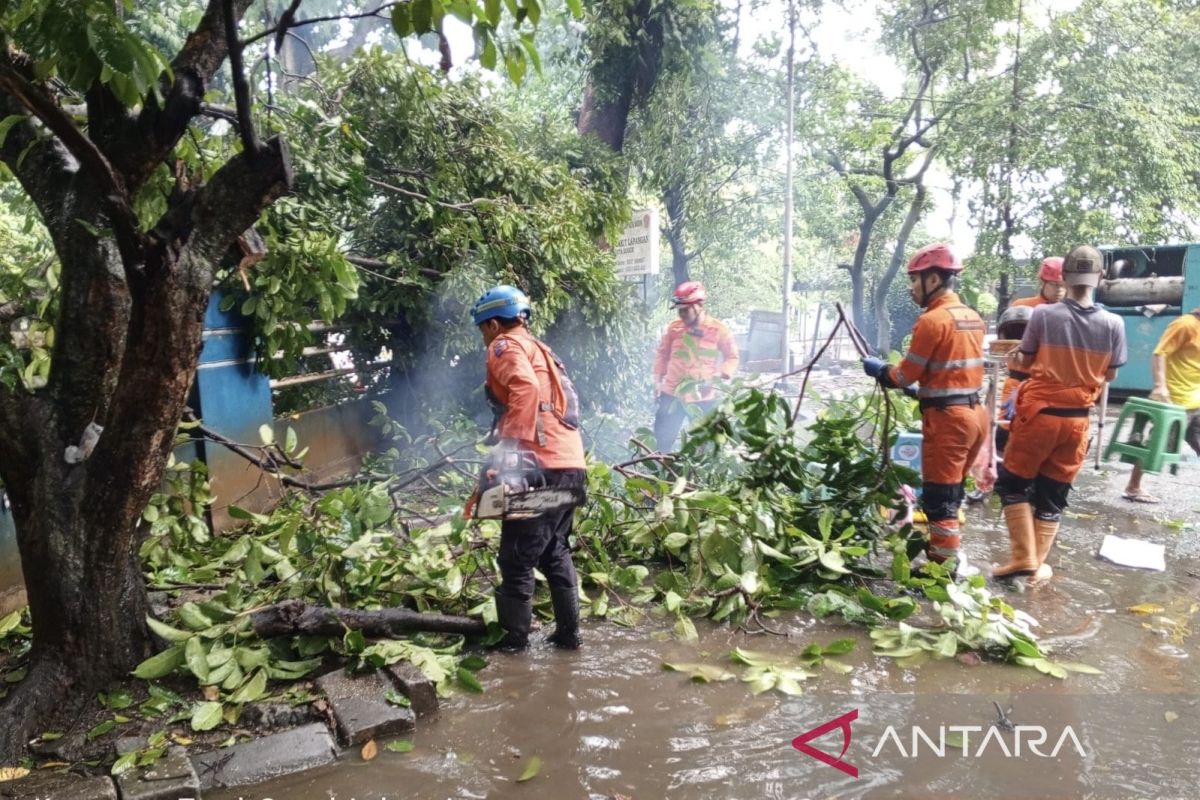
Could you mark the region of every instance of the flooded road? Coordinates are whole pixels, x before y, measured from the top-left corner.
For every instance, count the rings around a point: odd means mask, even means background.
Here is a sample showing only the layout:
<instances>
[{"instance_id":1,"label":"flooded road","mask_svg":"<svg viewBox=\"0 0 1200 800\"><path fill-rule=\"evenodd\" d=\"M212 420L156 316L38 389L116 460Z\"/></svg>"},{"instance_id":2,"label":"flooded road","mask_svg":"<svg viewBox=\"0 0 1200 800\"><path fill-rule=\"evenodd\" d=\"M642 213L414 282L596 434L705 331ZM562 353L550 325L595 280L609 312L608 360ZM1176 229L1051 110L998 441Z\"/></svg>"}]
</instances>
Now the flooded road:
<instances>
[{"instance_id":1,"label":"flooded road","mask_svg":"<svg viewBox=\"0 0 1200 800\"><path fill-rule=\"evenodd\" d=\"M1193 460L1176 476L1149 476L1146 488L1165 498L1163 506L1135 505L1119 499L1126 468L1112 464L1101 474L1086 466L1051 560L1057 575L1051 583L1006 598L1041 621L1040 635L1056 661L1081 662L1103 670L1101 675L1073 674L1064 682L1019 666L930 659L898 662L873 656L865 630L796 614L775 621L789 636L750 636L725 627L700 624L700 643L676 642L667 622L651 620L635 629L589 621L584 650L567 654L539 644L525 656L493 656L481 674L486 693L445 699L440 716L419 725L410 754L385 752L367 764L350 752L337 767L262 786L205 795L210 799L379 800L386 798L928 798L1200 798L1200 650L1192 631L1200 622L1200 467ZM826 671L805 682L799 698L771 692L755 696L738 680L701 685L662 667L664 662L700 662L742 672L727 656L733 646L788 655L848 635L860 643L840 660L854 667L848 675ZM1160 574L1115 566L1094 557L1106 532L1165 544L1167 571ZM976 565L1004 560L1008 542L996 507L987 504L969 509L967 552ZM825 759L799 752L792 739L827 723L829 731L808 741ZM517 781L534 757L542 761L535 778ZM1144 603L1163 607L1144 616L1127 610Z\"/></svg>"}]
</instances>

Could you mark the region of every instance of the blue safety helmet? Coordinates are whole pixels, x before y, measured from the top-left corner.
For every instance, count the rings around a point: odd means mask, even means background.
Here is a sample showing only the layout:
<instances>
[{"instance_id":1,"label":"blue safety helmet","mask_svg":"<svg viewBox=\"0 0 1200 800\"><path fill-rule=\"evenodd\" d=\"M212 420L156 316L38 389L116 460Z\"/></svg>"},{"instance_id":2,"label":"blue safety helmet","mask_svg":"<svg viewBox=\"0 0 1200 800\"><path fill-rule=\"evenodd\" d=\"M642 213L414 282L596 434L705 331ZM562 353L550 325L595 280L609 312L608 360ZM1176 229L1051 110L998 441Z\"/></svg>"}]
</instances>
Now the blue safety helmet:
<instances>
[{"instance_id":1,"label":"blue safety helmet","mask_svg":"<svg viewBox=\"0 0 1200 800\"><path fill-rule=\"evenodd\" d=\"M495 318L511 319L521 317L528 319L532 316L531 304L524 292L514 286L500 285L490 289L480 296L471 310L474 323L477 326L488 320Z\"/></svg>"}]
</instances>

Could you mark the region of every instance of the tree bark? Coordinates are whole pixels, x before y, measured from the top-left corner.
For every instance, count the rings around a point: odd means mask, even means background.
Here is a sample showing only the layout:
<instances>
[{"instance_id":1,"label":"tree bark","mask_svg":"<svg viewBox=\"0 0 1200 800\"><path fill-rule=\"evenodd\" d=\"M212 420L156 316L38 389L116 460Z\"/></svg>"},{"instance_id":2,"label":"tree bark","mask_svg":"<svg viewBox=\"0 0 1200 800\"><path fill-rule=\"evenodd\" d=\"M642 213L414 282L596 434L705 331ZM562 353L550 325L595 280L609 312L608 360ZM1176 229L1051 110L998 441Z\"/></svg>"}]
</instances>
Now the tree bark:
<instances>
[{"instance_id":1,"label":"tree bark","mask_svg":"<svg viewBox=\"0 0 1200 800\"><path fill-rule=\"evenodd\" d=\"M651 0L634 0L623 10L618 12L625 41L633 44L607 46L598 54L590 70L584 90L577 126L580 135L593 136L603 142L614 152L622 153L627 123L631 110L648 97L658 79L664 40L663 11Z\"/></svg>"},{"instance_id":2,"label":"tree bark","mask_svg":"<svg viewBox=\"0 0 1200 800\"><path fill-rule=\"evenodd\" d=\"M256 636L264 639L280 636L300 634L331 636L340 636L346 629L359 630L367 636L383 638L418 632L434 632L476 636L483 636L488 628L483 621L459 616L420 612L399 608L389 608L377 610L338 609L306 605L302 600L291 600L257 611L251 615L251 623Z\"/></svg>"},{"instance_id":3,"label":"tree bark","mask_svg":"<svg viewBox=\"0 0 1200 800\"><path fill-rule=\"evenodd\" d=\"M683 198L683 188L680 182L664 189L663 200L668 219L668 225L665 232L672 254L672 269L675 287L690 280L690 255L687 251L685 237L685 212Z\"/></svg>"},{"instance_id":4,"label":"tree bark","mask_svg":"<svg viewBox=\"0 0 1200 800\"><path fill-rule=\"evenodd\" d=\"M136 120L98 88L89 93L89 119L98 142L79 142L75 132L57 133L64 123L55 107L30 107L29 99L0 90L0 112L11 111L17 101L57 134L48 138L31 117L13 127L0 155L39 209L63 268L49 383L37 392L0 385L0 474L11 501L34 631L29 674L0 705L0 764L17 763L31 738L44 730L70 730L96 692L125 675L152 652L153 641L145 621L148 608L139 559L141 514L152 493L158 489L200 354L202 325L216 265L261 212L292 185L286 147L278 139L228 160L205 185L173 192L167 212L151 231L144 233L132 212L131 194L169 152L198 109L205 82L225 58L221 0L211 0L207 12L175 61L175 81L161 109L150 99ZM93 423L103 430L86 460L72 462L65 456ZM100 147L102 157L78 158L81 149ZM235 13L241 15L250 0L234 0Z\"/></svg>"}]
</instances>

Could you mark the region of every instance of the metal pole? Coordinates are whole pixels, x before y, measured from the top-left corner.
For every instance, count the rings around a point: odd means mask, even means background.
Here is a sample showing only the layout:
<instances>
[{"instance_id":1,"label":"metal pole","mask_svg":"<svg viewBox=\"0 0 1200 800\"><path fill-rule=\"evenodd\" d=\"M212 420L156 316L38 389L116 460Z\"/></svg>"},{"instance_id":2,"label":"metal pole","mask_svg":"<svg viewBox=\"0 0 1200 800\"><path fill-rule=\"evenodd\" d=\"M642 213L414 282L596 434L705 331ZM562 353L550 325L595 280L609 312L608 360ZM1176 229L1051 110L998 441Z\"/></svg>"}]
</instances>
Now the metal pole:
<instances>
[{"instance_id":1,"label":"metal pole","mask_svg":"<svg viewBox=\"0 0 1200 800\"><path fill-rule=\"evenodd\" d=\"M1103 445L1103 432L1105 425L1109 395L1109 384L1106 382L1103 387L1100 400L1096 438L1095 446L1096 446L1094 469L1099 470L1101 465Z\"/></svg>"},{"instance_id":2,"label":"metal pole","mask_svg":"<svg viewBox=\"0 0 1200 800\"><path fill-rule=\"evenodd\" d=\"M795 72L794 67L796 19L795 0L788 0L789 42L787 52L787 97L785 153L785 188L783 266L781 352L782 371L785 375L791 371L789 342L790 334L790 296L793 280L792 250L793 246L793 184L794 94Z\"/></svg>"}]
</instances>

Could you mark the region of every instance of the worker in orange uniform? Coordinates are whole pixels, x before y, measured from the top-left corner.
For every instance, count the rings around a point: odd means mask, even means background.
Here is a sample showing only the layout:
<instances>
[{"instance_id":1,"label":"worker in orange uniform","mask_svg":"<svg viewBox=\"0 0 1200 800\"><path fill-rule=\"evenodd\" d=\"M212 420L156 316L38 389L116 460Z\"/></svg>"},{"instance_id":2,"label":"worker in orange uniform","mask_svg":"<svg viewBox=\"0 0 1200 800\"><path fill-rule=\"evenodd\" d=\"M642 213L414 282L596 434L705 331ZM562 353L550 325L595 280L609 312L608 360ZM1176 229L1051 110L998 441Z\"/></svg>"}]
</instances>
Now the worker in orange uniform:
<instances>
[{"instance_id":1,"label":"worker in orange uniform","mask_svg":"<svg viewBox=\"0 0 1200 800\"><path fill-rule=\"evenodd\" d=\"M715 405L716 393L713 381L718 376L729 381L737 371L739 356L732 334L722 322L708 315L705 310L706 288L699 281L686 281L674 290L671 302L678 312L678 319L671 322L659 343L653 373L657 403L654 432L657 449L661 452L668 452L673 446L688 412L688 405L695 405L704 414Z\"/></svg>"},{"instance_id":2,"label":"worker in orange uniform","mask_svg":"<svg viewBox=\"0 0 1200 800\"><path fill-rule=\"evenodd\" d=\"M1089 409L1127 357L1124 325L1119 317L1095 305L1094 294L1103 270L1103 256L1093 247L1084 245L1074 248L1064 260L1063 273L1069 296L1062 302L1035 307L1018 349L1020 363L1031 374L1018 391L1008 444L996 487L1001 499L1012 551L1011 561L992 570L995 578L1033 577L1036 581L1051 577L1052 571L1045 562L1056 536L1072 482L1084 462L1089 432Z\"/></svg>"},{"instance_id":3,"label":"worker in orange uniform","mask_svg":"<svg viewBox=\"0 0 1200 800\"><path fill-rule=\"evenodd\" d=\"M931 561L945 562L953 558L957 577L973 573L961 551L961 534L958 515L964 496L964 481L990 430L986 409L979 397L984 377L983 341L986 325L976 312L963 304L954 290L955 278L964 268L947 243L934 243L918 250L907 265L911 297L923 310L913 329L910 349L898 367L889 367L885 361L875 358L863 359L864 371L887 388L906 388L919 383L917 394L922 415L922 487L921 506L929 522L929 539L925 551Z\"/></svg>"},{"instance_id":4,"label":"worker in orange uniform","mask_svg":"<svg viewBox=\"0 0 1200 800\"><path fill-rule=\"evenodd\" d=\"M996 454L998 459L1002 459L1007 442L1016 393L1021 383L1030 377L1017 359L1017 353L1015 349L1007 358L1007 374L997 402ZM1001 340L1020 341L1032 315L1033 306L1012 304L1002 314L997 325L997 338Z\"/></svg>"},{"instance_id":5,"label":"worker in orange uniform","mask_svg":"<svg viewBox=\"0 0 1200 800\"><path fill-rule=\"evenodd\" d=\"M1064 259L1060 257L1047 257L1040 264L1038 276L1040 283L1039 293L1035 296L1014 300L1009 306L1023 307L1034 307L1045 304L1060 302L1066 296L1066 289L1063 279L1063 267Z\"/></svg>"},{"instance_id":6,"label":"worker in orange uniform","mask_svg":"<svg viewBox=\"0 0 1200 800\"><path fill-rule=\"evenodd\" d=\"M471 310L487 351L487 390L499 413L493 433L499 440L493 452L494 459L519 453L521 463L533 463L533 471L526 477L529 486L583 488L585 480L584 450L577 417L577 399L574 418L560 414L552 401L553 387L563 381L560 363L549 348L532 336L526 325L532 312L528 296L513 286L496 286L483 294ZM514 650L526 648L531 627L535 567L543 573L549 585L557 630L548 639L559 647L574 649L580 647L578 581L569 546L575 508L572 504L529 519L502 520L498 562L502 581L495 594L498 622L507 632L499 647Z\"/></svg>"}]
</instances>

